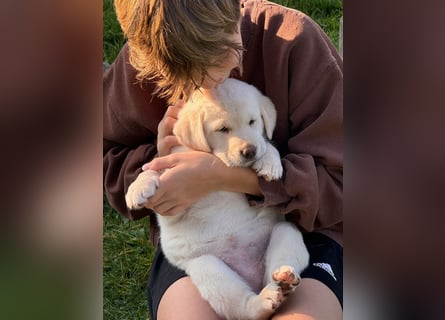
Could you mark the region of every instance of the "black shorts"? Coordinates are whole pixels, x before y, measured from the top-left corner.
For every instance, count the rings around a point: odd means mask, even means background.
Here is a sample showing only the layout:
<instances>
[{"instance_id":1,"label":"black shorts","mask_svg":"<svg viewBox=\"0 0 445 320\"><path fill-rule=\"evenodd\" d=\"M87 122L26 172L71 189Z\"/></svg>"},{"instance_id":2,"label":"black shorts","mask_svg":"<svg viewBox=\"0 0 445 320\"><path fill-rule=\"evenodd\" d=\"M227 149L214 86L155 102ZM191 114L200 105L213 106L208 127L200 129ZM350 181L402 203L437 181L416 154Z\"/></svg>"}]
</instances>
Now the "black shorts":
<instances>
[{"instance_id":1,"label":"black shorts","mask_svg":"<svg viewBox=\"0 0 445 320\"><path fill-rule=\"evenodd\" d=\"M337 297L343 308L343 249L338 243L323 234L317 233L303 234L303 236L310 255L310 262L308 267L301 273L301 278L311 278L316 279L323 283L330 288ZM172 284L181 278L187 276L185 272L171 265L165 257L159 246L153 261L152 266L149 274L147 290L148 296L148 307L151 320L155 320L157 313L159 304L163 295Z\"/></svg>"}]
</instances>

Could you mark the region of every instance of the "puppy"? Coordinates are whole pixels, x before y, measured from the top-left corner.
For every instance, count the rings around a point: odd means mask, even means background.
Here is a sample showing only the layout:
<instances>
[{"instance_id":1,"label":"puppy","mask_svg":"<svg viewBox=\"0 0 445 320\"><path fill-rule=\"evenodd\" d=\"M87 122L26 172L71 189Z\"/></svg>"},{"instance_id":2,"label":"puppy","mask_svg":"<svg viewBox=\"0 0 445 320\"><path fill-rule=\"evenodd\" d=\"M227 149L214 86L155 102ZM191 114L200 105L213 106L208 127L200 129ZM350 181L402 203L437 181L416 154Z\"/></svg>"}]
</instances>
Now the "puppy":
<instances>
[{"instance_id":1,"label":"puppy","mask_svg":"<svg viewBox=\"0 0 445 320\"><path fill-rule=\"evenodd\" d=\"M255 208L250 206L244 194L221 191L212 193L179 216L157 216L161 232L161 246L168 260L189 275L203 297L220 316L226 319L268 319L300 282L300 273L308 265L309 257L300 232L295 226L284 221L284 216L274 208ZM283 171L279 153L268 141L272 136L276 119L275 109L270 99L262 95L255 87L234 79L228 79L217 87L213 93L196 91L184 105L179 114L173 132L184 147L175 148L174 153L192 149L213 153L229 167L250 167L267 180L279 179ZM133 209L140 208L155 193L159 183L159 172L148 170L141 173L129 187L126 197L127 206Z\"/></svg>"}]
</instances>

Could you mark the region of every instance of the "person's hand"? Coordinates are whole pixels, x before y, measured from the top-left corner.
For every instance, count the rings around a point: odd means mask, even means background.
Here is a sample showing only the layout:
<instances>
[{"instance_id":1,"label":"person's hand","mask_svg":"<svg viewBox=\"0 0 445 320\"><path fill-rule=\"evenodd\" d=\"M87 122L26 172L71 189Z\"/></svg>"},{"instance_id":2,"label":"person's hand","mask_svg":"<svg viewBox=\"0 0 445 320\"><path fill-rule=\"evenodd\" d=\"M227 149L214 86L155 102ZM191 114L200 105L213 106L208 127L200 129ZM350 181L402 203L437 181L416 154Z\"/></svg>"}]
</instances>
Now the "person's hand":
<instances>
[{"instance_id":1,"label":"person's hand","mask_svg":"<svg viewBox=\"0 0 445 320\"><path fill-rule=\"evenodd\" d=\"M196 151L177 153L162 157L156 158L152 161L143 165L142 169L160 171L168 169L161 174L159 187L156 192L144 206L162 215L175 215L183 213L196 202L211 192L220 191L226 191L250 194L258 196L261 196L257 174L251 168L229 168L218 158L214 154Z\"/></svg>"},{"instance_id":2,"label":"person's hand","mask_svg":"<svg viewBox=\"0 0 445 320\"><path fill-rule=\"evenodd\" d=\"M174 146L180 145L177 139L173 134L173 126L177 120L179 111L182 107L184 103L183 100L178 100L173 106L169 106L158 126L157 148L158 152L158 156L161 157L170 154L171 150Z\"/></svg>"},{"instance_id":3,"label":"person's hand","mask_svg":"<svg viewBox=\"0 0 445 320\"><path fill-rule=\"evenodd\" d=\"M224 176L223 170L229 169L215 155L203 152L192 151L190 152L177 153L157 158L141 167L144 171L149 169L157 171L168 169L161 174L159 187L154 196L152 196L144 206L153 210L159 214L166 215L174 215L182 213L207 194L220 188L221 181Z\"/></svg>"}]
</instances>

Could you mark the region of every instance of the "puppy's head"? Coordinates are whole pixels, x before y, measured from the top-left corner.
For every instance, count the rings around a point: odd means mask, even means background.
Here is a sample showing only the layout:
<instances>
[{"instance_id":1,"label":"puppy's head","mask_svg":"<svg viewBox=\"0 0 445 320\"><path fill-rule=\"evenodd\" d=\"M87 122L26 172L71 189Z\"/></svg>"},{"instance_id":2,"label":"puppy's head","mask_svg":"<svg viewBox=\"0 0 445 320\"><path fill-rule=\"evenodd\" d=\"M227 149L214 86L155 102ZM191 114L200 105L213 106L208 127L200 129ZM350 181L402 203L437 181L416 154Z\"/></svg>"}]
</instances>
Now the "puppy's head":
<instances>
[{"instance_id":1,"label":"puppy's head","mask_svg":"<svg viewBox=\"0 0 445 320\"><path fill-rule=\"evenodd\" d=\"M254 87L243 82L233 79L229 79L219 85L212 93L196 91L182 109L174 128L174 133L182 144L192 149L213 153L221 159L228 167L242 167L249 166L263 156L266 151L266 137L271 139L276 120L276 113L272 102Z\"/></svg>"}]
</instances>

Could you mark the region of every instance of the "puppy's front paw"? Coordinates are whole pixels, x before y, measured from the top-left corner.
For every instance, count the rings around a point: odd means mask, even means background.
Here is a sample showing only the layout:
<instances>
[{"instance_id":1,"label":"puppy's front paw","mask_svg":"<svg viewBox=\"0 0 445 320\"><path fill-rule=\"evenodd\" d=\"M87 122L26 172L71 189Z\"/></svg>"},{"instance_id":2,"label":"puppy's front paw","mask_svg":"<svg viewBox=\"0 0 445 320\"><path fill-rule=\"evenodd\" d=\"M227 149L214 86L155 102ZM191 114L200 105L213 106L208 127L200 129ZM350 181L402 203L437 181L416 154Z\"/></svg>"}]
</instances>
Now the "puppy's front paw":
<instances>
[{"instance_id":1,"label":"puppy's front paw","mask_svg":"<svg viewBox=\"0 0 445 320\"><path fill-rule=\"evenodd\" d=\"M281 162L279 165L275 165L270 163L264 163L262 160L258 161L254 164L253 168L257 173L260 176L264 177L266 181L278 180L282 175L283 171L283 169L281 165Z\"/></svg>"},{"instance_id":2,"label":"puppy's front paw","mask_svg":"<svg viewBox=\"0 0 445 320\"><path fill-rule=\"evenodd\" d=\"M139 174L135 181L130 185L125 197L126 202L128 209L138 209L142 208L148 199L155 194L156 191L159 186L159 173L151 170L147 170Z\"/></svg>"},{"instance_id":3,"label":"puppy's front paw","mask_svg":"<svg viewBox=\"0 0 445 320\"><path fill-rule=\"evenodd\" d=\"M281 164L281 162L279 158L265 156L254 163L252 167L257 173L259 176L263 176L267 181L278 180L276 179L282 178L281 177L283 173L283 168Z\"/></svg>"},{"instance_id":4,"label":"puppy's front paw","mask_svg":"<svg viewBox=\"0 0 445 320\"><path fill-rule=\"evenodd\" d=\"M284 296L286 296L290 293L294 291L296 287L300 284L301 279L299 275L295 273L294 268L290 266L284 265L274 271L272 277L275 283L280 287L282 291Z\"/></svg>"},{"instance_id":5,"label":"puppy's front paw","mask_svg":"<svg viewBox=\"0 0 445 320\"><path fill-rule=\"evenodd\" d=\"M283 168L282 166L279 152L270 144L267 144L267 149L265 153L262 158L258 159L251 167L256 171L259 176L263 176L267 181L276 180L282 177L283 172Z\"/></svg>"}]
</instances>

